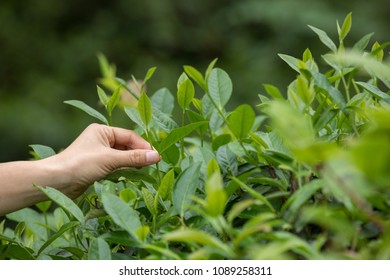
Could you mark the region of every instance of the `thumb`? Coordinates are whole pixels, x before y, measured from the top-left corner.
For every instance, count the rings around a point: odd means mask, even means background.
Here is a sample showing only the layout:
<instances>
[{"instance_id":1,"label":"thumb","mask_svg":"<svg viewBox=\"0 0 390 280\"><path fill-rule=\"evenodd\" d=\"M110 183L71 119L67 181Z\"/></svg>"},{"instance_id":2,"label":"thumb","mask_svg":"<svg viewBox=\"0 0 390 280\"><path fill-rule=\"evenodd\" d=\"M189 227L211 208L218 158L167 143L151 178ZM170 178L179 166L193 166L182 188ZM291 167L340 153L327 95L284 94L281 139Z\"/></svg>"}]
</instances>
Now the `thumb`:
<instances>
[{"instance_id":1,"label":"thumb","mask_svg":"<svg viewBox=\"0 0 390 280\"><path fill-rule=\"evenodd\" d=\"M116 150L115 152L115 156L116 164L118 168L125 167L140 167L152 164L159 162L161 158L158 152L154 150L134 149L136 150Z\"/></svg>"}]
</instances>

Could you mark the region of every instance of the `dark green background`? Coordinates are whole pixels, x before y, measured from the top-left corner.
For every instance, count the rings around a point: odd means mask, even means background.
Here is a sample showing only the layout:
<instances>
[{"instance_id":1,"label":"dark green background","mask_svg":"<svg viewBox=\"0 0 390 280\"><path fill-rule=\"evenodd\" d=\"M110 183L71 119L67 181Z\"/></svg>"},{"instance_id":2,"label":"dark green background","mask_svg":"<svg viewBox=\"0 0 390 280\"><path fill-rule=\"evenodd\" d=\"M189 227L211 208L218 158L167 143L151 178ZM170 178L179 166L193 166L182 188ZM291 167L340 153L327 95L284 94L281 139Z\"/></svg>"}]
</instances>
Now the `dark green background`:
<instances>
[{"instance_id":1,"label":"dark green background","mask_svg":"<svg viewBox=\"0 0 390 280\"><path fill-rule=\"evenodd\" d=\"M308 28L309 24L324 30L336 41L336 21L342 22L348 12L353 11L353 27L347 43L352 44L365 34L375 32L373 39L382 42L389 39L390 7L387 0L358 1L268 0L222 0L216 1L204 0L190 1L168 0L164 1L148 0L87 1L17 0L1 0L0 5L0 161L4 161L28 158L28 145L37 143L52 146L57 150L68 145L92 119L81 112L63 103L64 100L79 99L96 107L96 83L100 75L96 54L102 51L109 60L117 65L119 76L126 79L133 74L141 79L148 68L156 65L158 69L149 86L150 92L166 85L174 94L176 81L182 71L182 65L189 64L203 70L213 58L219 57L218 66L226 70L233 80L234 92L230 107L240 103L258 104L257 94L261 92L263 83L271 83L283 90L295 74L276 55L282 53L299 56L308 46L316 57L325 51L315 34Z\"/></svg>"}]
</instances>

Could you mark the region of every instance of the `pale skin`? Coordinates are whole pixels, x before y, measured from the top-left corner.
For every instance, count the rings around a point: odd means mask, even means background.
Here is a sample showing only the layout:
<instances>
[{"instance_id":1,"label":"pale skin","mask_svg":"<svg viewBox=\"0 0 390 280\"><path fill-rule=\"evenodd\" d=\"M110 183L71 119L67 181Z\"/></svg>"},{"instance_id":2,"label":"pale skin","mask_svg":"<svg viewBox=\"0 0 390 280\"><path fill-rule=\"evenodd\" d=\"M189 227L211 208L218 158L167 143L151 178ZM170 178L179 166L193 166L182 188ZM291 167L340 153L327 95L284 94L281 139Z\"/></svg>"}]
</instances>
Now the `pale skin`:
<instances>
[{"instance_id":1,"label":"pale skin","mask_svg":"<svg viewBox=\"0 0 390 280\"><path fill-rule=\"evenodd\" d=\"M74 142L63 151L51 157L34 161L20 161L0 163L0 216L35 204L48 199L35 185L49 186L57 189L73 199L77 198L87 189L89 185L118 169L134 167L140 168L160 161L160 156L148 142L131 130L96 124L92 124L86 128Z\"/></svg>"}]
</instances>

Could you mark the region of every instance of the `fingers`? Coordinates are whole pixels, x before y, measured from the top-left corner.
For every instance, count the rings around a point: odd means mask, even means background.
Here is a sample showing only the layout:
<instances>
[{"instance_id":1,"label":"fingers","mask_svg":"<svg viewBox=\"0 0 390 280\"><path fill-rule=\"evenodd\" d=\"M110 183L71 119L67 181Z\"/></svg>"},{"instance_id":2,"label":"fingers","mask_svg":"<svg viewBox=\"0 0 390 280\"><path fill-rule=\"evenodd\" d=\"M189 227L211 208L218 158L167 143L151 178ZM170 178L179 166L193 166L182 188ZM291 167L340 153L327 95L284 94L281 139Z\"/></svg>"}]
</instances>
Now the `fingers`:
<instances>
[{"instance_id":1,"label":"fingers","mask_svg":"<svg viewBox=\"0 0 390 280\"><path fill-rule=\"evenodd\" d=\"M114 151L113 155L113 159L115 162L116 168L129 167L140 167L156 163L160 161L161 159L160 155L156 151L152 150L148 150L136 149L135 150L131 150L123 151L118 150Z\"/></svg>"},{"instance_id":2,"label":"fingers","mask_svg":"<svg viewBox=\"0 0 390 280\"><path fill-rule=\"evenodd\" d=\"M151 144L149 143L140 136L133 131L120 128L112 127L111 128L113 135L114 141L115 142L111 144L113 148L138 149L151 150L152 148Z\"/></svg>"}]
</instances>

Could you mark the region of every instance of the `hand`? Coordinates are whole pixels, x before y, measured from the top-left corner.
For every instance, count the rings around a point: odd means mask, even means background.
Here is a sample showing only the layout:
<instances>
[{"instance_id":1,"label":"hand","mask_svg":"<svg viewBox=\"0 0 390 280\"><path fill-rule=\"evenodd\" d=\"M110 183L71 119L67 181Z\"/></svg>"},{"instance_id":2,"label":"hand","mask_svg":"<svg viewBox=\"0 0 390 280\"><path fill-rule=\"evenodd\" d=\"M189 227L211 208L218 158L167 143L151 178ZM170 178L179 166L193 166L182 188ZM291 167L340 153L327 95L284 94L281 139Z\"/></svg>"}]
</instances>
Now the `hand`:
<instances>
[{"instance_id":1,"label":"hand","mask_svg":"<svg viewBox=\"0 0 390 280\"><path fill-rule=\"evenodd\" d=\"M57 164L62 164L64 172L68 174L68 178L65 179L67 187L61 190L72 198L79 196L91 183L104 177L110 173L118 169L132 167L140 167L156 163L160 160L160 155L152 147L148 142L134 132L129 130L96 124L92 124L86 128L74 142L65 150L52 158L51 161L55 160Z\"/></svg>"}]
</instances>

